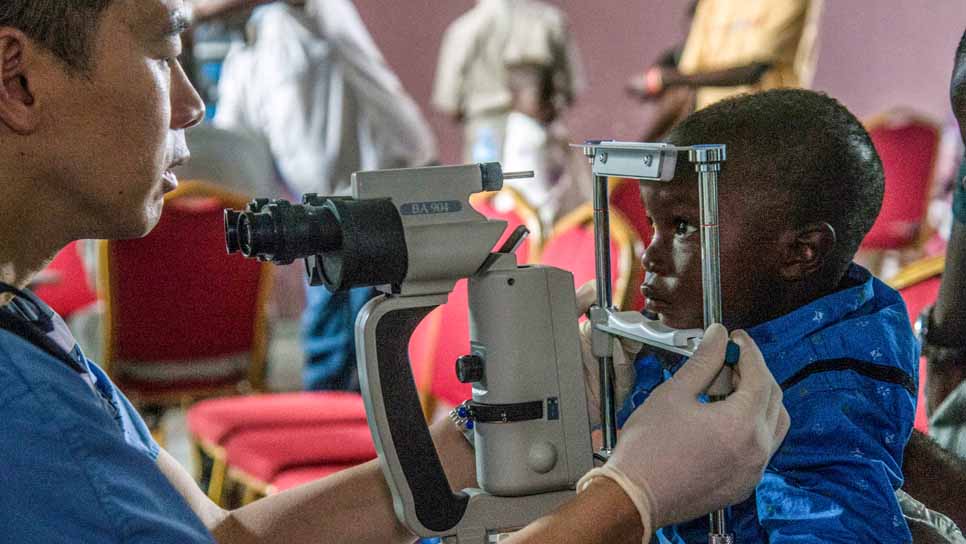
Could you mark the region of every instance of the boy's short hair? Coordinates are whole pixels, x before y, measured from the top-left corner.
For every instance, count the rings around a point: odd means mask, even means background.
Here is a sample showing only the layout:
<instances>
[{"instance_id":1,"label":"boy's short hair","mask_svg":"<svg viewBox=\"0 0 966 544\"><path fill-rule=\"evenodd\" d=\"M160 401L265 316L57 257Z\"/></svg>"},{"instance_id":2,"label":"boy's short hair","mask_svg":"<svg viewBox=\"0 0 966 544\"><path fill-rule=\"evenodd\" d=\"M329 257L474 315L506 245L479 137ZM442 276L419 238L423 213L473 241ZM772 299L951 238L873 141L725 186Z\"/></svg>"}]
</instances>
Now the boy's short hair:
<instances>
[{"instance_id":1,"label":"boy's short hair","mask_svg":"<svg viewBox=\"0 0 966 544\"><path fill-rule=\"evenodd\" d=\"M868 134L859 121L839 102L823 94L799 89L777 89L760 93L737 96L712 105L689 116L671 131L667 140L677 145L706 144L727 144L727 156L719 189L723 194L732 188L745 193L744 201L761 209L761 213L784 217L792 228L819 221L830 223L836 234L836 243L829 256L830 270L838 277L845 272L861 242L872 226L881 208L885 186L881 161Z\"/></svg>"},{"instance_id":2,"label":"boy's short hair","mask_svg":"<svg viewBox=\"0 0 966 544\"><path fill-rule=\"evenodd\" d=\"M93 67L93 41L103 12L115 0L1 0L0 5L0 27L10 27L18 29L56 56L73 75L86 75Z\"/></svg>"}]
</instances>

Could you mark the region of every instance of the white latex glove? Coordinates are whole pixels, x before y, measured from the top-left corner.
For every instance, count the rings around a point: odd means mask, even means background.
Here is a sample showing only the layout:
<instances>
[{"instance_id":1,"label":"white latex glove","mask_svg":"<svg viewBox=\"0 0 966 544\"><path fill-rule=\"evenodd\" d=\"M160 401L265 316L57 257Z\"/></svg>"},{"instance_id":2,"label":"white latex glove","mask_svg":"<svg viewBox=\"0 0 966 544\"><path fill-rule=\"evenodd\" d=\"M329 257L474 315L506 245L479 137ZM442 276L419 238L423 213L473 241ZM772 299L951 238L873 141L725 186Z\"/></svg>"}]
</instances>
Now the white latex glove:
<instances>
[{"instance_id":1,"label":"white latex glove","mask_svg":"<svg viewBox=\"0 0 966 544\"><path fill-rule=\"evenodd\" d=\"M711 383L723 366L728 333L722 325L712 325L707 330L697 352L672 378L659 386L625 424L613 454L604 466L591 471L581 479L577 489L582 489L594 477L608 477L618 483L639 510L646 535L657 528L691 519L747 498L760 480L767 462L780 445L789 427L789 416L782 403L782 391L766 366L760 351L748 335L742 331L733 332L732 340L740 346L741 355L734 376L735 391L725 400L708 404L698 403L698 397Z\"/></svg>"},{"instance_id":2,"label":"white latex glove","mask_svg":"<svg viewBox=\"0 0 966 544\"><path fill-rule=\"evenodd\" d=\"M614 368L616 405L619 409L634 386L636 374L634 364L637 354L642 350L642 344L631 340L614 338L613 361ZM599 364L598 359L592 355L590 320L586 320L579 326L587 402L591 425L596 427L600 425L600 397ZM596 301L596 284L594 279L577 288L576 294L578 317L583 316Z\"/></svg>"}]
</instances>

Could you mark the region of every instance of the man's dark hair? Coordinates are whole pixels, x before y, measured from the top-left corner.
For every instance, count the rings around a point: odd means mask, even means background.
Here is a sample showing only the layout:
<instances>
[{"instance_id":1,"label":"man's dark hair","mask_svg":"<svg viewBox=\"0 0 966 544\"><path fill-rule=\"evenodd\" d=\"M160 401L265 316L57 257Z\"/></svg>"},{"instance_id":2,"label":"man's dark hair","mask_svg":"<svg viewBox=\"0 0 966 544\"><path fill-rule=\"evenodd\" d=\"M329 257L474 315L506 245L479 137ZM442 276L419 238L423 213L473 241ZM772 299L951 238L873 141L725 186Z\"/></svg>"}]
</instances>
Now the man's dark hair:
<instances>
[{"instance_id":1,"label":"man's dark hair","mask_svg":"<svg viewBox=\"0 0 966 544\"><path fill-rule=\"evenodd\" d=\"M10 27L18 29L59 58L73 75L84 75L93 68L93 42L102 13L114 0L1 0L0 5L0 27Z\"/></svg>"},{"instance_id":2,"label":"man's dark hair","mask_svg":"<svg viewBox=\"0 0 966 544\"><path fill-rule=\"evenodd\" d=\"M720 191L738 199L739 191L744 201L764 214L787 219L789 226L796 228L811 222L825 221L834 228L837 241L830 255L827 270L839 277L845 270L880 212L885 186L882 165L868 134L859 121L839 102L823 94L798 89L780 89L728 99L696 112L672 130L668 140L677 145L703 144L727 144L727 156L720 182Z\"/></svg>"},{"instance_id":3,"label":"man's dark hair","mask_svg":"<svg viewBox=\"0 0 966 544\"><path fill-rule=\"evenodd\" d=\"M966 110L966 32L964 32L957 50L954 65L950 92L954 110L958 111L962 110Z\"/></svg>"}]
</instances>

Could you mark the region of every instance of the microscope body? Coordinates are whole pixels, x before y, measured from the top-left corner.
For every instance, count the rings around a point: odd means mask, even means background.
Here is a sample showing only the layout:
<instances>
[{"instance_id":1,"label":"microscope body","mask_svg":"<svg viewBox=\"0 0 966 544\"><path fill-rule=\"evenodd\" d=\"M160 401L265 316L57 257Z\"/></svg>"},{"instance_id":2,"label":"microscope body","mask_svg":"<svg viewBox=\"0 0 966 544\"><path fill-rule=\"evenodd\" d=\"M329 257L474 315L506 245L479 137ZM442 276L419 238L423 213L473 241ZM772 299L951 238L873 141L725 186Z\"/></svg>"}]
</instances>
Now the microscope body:
<instances>
[{"instance_id":1,"label":"microscope body","mask_svg":"<svg viewBox=\"0 0 966 544\"><path fill-rule=\"evenodd\" d=\"M479 379L473 383L473 398L470 404L470 418L474 423L478 482L481 488L491 495L516 496L571 489L583 474L592 468L593 456L590 437L572 275L557 268L540 266L518 267L513 254L504 254L485 272L469 279L470 351L483 363Z\"/></svg>"}]
</instances>

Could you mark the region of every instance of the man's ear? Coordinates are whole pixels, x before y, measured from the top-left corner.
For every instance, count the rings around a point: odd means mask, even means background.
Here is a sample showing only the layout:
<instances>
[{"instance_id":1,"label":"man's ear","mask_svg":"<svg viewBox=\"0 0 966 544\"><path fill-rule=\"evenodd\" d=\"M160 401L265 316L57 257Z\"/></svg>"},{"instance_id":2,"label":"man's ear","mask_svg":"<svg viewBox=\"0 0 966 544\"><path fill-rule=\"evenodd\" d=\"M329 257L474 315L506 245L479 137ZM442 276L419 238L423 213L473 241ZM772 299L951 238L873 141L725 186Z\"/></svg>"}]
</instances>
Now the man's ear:
<instances>
[{"instance_id":1,"label":"man's ear","mask_svg":"<svg viewBox=\"0 0 966 544\"><path fill-rule=\"evenodd\" d=\"M783 281L801 281L816 273L823 268L837 240L836 234L833 227L825 222L809 223L802 228L787 231L780 239L782 250L782 259L780 271Z\"/></svg>"},{"instance_id":2,"label":"man's ear","mask_svg":"<svg viewBox=\"0 0 966 544\"><path fill-rule=\"evenodd\" d=\"M36 128L38 116L34 106L34 98L27 72L27 58L28 38L20 31L9 28L0 28L0 84L0 121L16 134L28 134Z\"/></svg>"}]
</instances>

